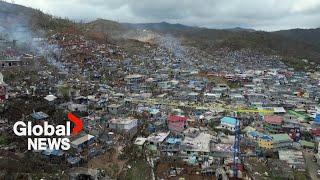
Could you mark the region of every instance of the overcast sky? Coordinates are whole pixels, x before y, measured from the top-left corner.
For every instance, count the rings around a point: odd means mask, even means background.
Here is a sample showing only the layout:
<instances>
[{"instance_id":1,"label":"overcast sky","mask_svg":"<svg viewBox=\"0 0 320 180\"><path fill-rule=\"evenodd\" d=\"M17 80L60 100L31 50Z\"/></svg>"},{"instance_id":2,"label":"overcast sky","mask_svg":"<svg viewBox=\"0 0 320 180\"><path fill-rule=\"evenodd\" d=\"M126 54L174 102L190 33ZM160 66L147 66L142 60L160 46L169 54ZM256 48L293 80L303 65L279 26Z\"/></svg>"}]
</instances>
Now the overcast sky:
<instances>
[{"instance_id":1,"label":"overcast sky","mask_svg":"<svg viewBox=\"0 0 320 180\"><path fill-rule=\"evenodd\" d=\"M320 27L320 0L15 0L15 3L39 9L47 13L58 16L78 20L84 20L88 21L100 18L124 22L136 23L155 22L160 22L164 21L172 23L179 23L189 25L212 28L228 28L239 27L270 31L275 30L295 28L313 28Z\"/></svg>"}]
</instances>

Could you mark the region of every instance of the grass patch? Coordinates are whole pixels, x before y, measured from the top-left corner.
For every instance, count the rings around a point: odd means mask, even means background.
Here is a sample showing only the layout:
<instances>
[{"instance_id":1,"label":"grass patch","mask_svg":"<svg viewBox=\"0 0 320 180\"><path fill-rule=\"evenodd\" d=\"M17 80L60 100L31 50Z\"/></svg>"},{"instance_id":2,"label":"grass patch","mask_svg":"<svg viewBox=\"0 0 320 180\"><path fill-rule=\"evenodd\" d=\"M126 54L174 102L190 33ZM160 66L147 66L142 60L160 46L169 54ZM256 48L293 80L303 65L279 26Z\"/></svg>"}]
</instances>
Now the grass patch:
<instances>
[{"instance_id":1,"label":"grass patch","mask_svg":"<svg viewBox=\"0 0 320 180\"><path fill-rule=\"evenodd\" d=\"M7 145L8 143L8 138L6 136L2 135L0 137L0 145Z\"/></svg>"},{"instance_id":2,"label":"grass patch","mask_svg":"<svg viewBox=\"0 0 320 180\"><path fill-rule=\"evenodd\" d=\"M131 169L129 169L125 175L124 179L129 180L141 180L145 179L146 180L151 179L151 170L147 162L143 160L137 160L137 161L131 164Z\"/></svg>"},{"instance_id":3,"label":"grass patch","mask_svg":"<svg viewBox=\"0 0 320 180\"><path fill-rule=\"evenodd\" d=\"M307 173L295 171L294 174L294 179L301 180L308 180L308 176L305 174Z\"/></svg>"}]
</instances>

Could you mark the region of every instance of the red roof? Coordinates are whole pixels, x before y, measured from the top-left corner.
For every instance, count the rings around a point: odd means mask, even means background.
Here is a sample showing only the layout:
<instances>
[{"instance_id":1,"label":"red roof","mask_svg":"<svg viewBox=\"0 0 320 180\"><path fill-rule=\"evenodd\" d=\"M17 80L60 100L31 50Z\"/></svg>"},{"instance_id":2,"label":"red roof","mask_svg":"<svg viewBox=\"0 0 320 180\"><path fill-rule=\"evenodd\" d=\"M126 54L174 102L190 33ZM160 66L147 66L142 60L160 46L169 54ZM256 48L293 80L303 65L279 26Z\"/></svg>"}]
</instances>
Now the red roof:
<instances>
[{"instance_id":1,"label":"red roof","mask_svg":"<svg viewBox=\"0 0 320 180\"><path fill-rule=\"evenodd\" d=\"M187 119L187 117L180 116L174 115L169 115L167 118L167 120L172 122L179 121L186 121Z\"/></svg>"},{"instance_id":2,"label":"red roof","mask_svg":"<svg viewBox=\"0 0 320 180\"><path fill-rule=\"evenodd\" d=\"M313 136L320 136L320 129L313 129L310 131Z\"/></svg>"},{"instance_id":3,"label":"red roof","mask_svg":"<svg viewBox=\"0 0 320 180\"><path fill-rule=\"evenodd\" d=\"M265 116L264 119L265 122L272 124L282 124L283 120L283 117L279 116Z\"/></svg>"}]
</instances>

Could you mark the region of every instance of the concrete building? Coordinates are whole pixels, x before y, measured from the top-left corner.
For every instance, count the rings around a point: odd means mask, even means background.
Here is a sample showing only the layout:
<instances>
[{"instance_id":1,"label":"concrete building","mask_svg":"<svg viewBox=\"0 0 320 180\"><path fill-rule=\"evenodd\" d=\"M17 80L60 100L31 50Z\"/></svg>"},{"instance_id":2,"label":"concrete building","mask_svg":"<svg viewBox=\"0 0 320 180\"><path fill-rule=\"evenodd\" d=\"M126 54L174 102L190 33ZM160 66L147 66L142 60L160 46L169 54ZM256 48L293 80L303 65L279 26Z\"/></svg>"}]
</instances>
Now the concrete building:
<instances>
[{"instance_id":1,"label":"concrete building","mask_svg":"<svg viewBox=\"0 0 320 180\"><path fill-rule=\"evenodd\" d=\"M287 162L290 167L299 171L304 171L306 170L305 161L303 156L303 152L302 151L290 150L280 150L278 151L279 157L279 159L284 161Z\"/></svg>"},{"instance_id":2,"label":"concrete building","mask_svg":"<svg viewBox=\"0 0 320 180\"><path fill-rule=\"evenodd\" d=\"M273 134L271 135L264 135L258 138L258 146L263 149L275 150L284 149L292 147L292 143L293 141L288 134Z\"/></svg>"},{"instance_id":3,"label":"concrete building","mask_svg":"<svg viewBox=\"0 0 320 180\"><path fill-rule=\"evenodd\" d=\"M143 80L144 76L139 74L130 74L132 75L128 75L123 79L125 80L127 84L137 84L141 82Z\"/></svg>"},{"instance_id":4,"label":"concrete building","mask_svg":"<svg viewBox=\"0 0 320 180\"><path fill-rule=\"evenodd\" d=\"M167 117L167 121L169 130L172 132L177 133L181 133L185 128L187 122L187 118L183 116L171 115Z\"/></svg>"},{"instance_id":5,"label":"concrete building","mask_svg":"<svg viewBox=\"0 0 320 180\"><path fill-rule=\"evenodd\" d=\"M282 131L283 117L279 116L265 116L264 119L264 129L270 133L278 133Z\"/></svg>"},{"instance_id":6,"label":"concrete building","mask_svg":"<svg viewBox=\"0 0 320 180\"><path fill-rule=\"evenodd\" d=\"M8 68L13 67L22 66L26 66L31 65L34 58L33 56L28 54L24 54L22 57L18 58L12 57L13 58L0 59L0 69Z\"/></svg>"},{"instance_id":7,"label":"concrete building","mask_svg":"<svg viewBox=\"0 0 320 180\"><path fill-rule=\"evenodd\" d=\"M188 154L204 154L208 155L210 151L210 143L212 139L212 135L209 134L204 132L200 132L196 137L186 136L184 140L182 142L182 146L186 146L185 147L183 151L187 153Z\"/></svg>"},{"instance_id":8,"label":"concrete building","mask_svg":"<svg viewBox=\"0 0 320 180\"><path fill-rule=\"evenodd\" d=\"M258 138L258 146L261 148L266 149L268 150L273 148L272 143L272 137L271 137L267 135L263 135L259 137Z\"/></svg>"},{"instance_id":9,"label":"concrete building","mask_svg":"<svg viewBox=\"0 0 320 180\"><path fill-rule=\"evenodd\" d=\"M130 117L126 118L111 119L109 122L109 128L116 131L117 132L119 132L129 136L130 137L134 136L136 134L137 130L138 120Z\"/></svg>"},{"instance_id":10,"label":"concrete building","mask_svg":"<svg viewBox=\"0 0 320 180\"><path fill-rule=\"evenodd\" d=\"M124 105L120 104L110 104L112 105L108 105L107 108L107 109L109 113L114 115L117 114L122 113L123 109L124 109Z\"/></svg>"},{"instance_id":11,"label":"concrete building","mask_svg":"<svg viewBox=\"0 0 320 180\"><path fill-rule=\"evenodd\" d=\"M0 71L0 101L2 101L6 99L7 97L7 90L6 86L8 86L4 83L3 76L3 75Z\"/></svg>"},{"instance_id":12,"label":"concrete building","mask_svg":"<svg viewBox=\"0 0 320 180\"><path fill-rule=\"evenodd\" d=\"M127 89L131 92L139 92L141 89L141 84L144 78L144 76L139 74L130 74L132 75L127 75L124 79L127 85Z\"/></svg>"},{"instance_id":13,"label":"concrete building","mask_svg":"<svg viewBox=\"0 0 320 180\"><path fill-rule=\"evenodd\" d=\"M152 150L153 151L157 151L160 147L164 140L169 136L170 132L156 132L158 133L154 133L147 137L148 145L148 149Z\"/></svg>"},{"instance_id":14,"label":"concrete building","mask_svg":"<svg viewBox=\"0 0 320 180\"><path fill-rule=\"evenodd\" d=\"M19 66L23 65L22 61L18 59L3 59L1 60L0 61L0 67L3 68L18 66Z\"/></svg>"},{"instance_id":15,"label":"concrete building","mask_svg":"<svg viewBox=\"0 0 320 180\"><path fill-rule=\"evenodd\" d=\"M78 149L76 148L82 148L86 145L87 145L91 144L94 140L95 136L88 134L82 136L78 138L77 138L72 141L71 142L71 147Z\"/></svg>"},{"instance_id":16,"label":"concrete building","mask_svg":"<svg viewBox=\"0 0 320 180\"><path fill-rule=\"evenodd\" d=\"M221 93L204 93L204 101L207 102L212 102L220 99L222 95Z\"/></svg>"},{"instance_id":17,"label":"concrete building","mask_svg":"<svg viewBox=\"0 0 320 180\"><path fill-rule=\"evenodd\" d=\"M236 126L239 121L237 119L230 117L223 117L221 120L221 127L228 130L233 131L235 131Z\"/></svg>"},{"instance_id":18,"label":"concrete building","mask_svg":"<svg viewBox=\"0 0 320 180\"><path fill-rule=\"evenodd\" d=\"M72 111L76 111L83 112L87 111L87 106L88 108L87 104L78 104L71 102L67 105L68 110Z\"/></svg>"}]
</instances>

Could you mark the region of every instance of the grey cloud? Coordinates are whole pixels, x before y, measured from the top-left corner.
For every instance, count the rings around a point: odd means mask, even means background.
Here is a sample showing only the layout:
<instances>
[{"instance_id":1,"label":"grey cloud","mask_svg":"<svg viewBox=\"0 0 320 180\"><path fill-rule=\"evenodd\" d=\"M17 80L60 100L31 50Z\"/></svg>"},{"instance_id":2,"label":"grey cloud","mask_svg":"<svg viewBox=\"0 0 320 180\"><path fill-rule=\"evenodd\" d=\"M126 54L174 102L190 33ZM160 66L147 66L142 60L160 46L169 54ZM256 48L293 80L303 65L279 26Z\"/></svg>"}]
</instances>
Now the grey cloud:
<instances>
[{"instance_id":1,"label":"grey cloud","mask_svg":"<svg viewBox=\"0 0 320 180\"><path fill-rule=\"evenodd\" d=\"M67 1L63 0L30 0L16 0L17 4L27 5L32 7L41 9L52 14L63 17L67 17L78 20L82 19L87 20L92 20L98 18L102 18L124 22L142 23L147 22L156 22L167 21L173 23L181 23L189 25L194 25L213 28L230 28L239 26L244 27L266 30L276 30L286 28L312 28L320 26L318 22L320 18L320 0L241 0L156 0L71 0Z\"/></svg>"}]
</instances>

